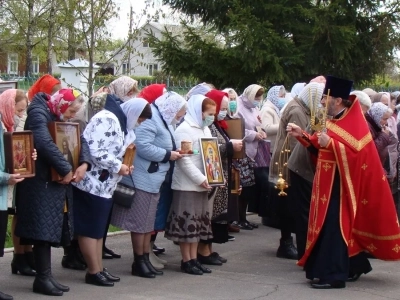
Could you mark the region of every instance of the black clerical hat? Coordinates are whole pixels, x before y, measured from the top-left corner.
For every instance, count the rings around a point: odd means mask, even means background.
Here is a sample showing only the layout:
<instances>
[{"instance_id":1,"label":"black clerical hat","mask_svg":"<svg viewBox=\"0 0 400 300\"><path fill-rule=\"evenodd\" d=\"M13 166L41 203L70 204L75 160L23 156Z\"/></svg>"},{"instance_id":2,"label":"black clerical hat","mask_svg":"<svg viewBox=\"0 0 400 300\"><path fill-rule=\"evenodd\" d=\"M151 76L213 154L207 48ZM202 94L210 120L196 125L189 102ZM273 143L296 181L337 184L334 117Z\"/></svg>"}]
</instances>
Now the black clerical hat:
<instances>
[{"instance_id":1,"label":"black clerical hat","mask_svg":"<svg viewBox=\"0 0 400 300\"><path fill-rule=\"evenodd\" d=\"M328 90L330 90L328 95L337 98L347 99L351 98L349 96L352 89L353 81L332 76L328 75L327 77L326 75L326 81L325 88L323 94L326 95L328 94Z\"/></svg>"}]
</instances>

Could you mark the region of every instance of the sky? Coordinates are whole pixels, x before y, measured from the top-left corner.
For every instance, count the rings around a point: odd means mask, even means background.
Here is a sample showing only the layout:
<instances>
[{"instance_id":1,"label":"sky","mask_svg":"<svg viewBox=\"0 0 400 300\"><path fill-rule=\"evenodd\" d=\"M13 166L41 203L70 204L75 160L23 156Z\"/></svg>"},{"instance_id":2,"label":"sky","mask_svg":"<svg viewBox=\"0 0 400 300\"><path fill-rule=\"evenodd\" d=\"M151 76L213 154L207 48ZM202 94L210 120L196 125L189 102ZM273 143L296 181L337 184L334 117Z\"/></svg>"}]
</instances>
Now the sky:
<instances>
[{"instance_id":1,"label":"sky","mask_svg":"<svg viewBox=\"0 0 400 300\"><path fill-rule=\"evenodd\" d=\"M130 7L132 6L137 15L141 15L141 11L146 7L145 3L149 0L113 0L120 9L119 13L119 17L111 21L109 25L110 29L113 33L114 39L124 39L127 37L129 29L129 17ZM161 8L161 0L153 0L156 2L157 6ZM147 13L153 14L155 10L151 8ZM136 17L135 25L139 22L138 17ZM142 24L146 18L141 18L141 22Z\"/></svg>"}]
</instances>

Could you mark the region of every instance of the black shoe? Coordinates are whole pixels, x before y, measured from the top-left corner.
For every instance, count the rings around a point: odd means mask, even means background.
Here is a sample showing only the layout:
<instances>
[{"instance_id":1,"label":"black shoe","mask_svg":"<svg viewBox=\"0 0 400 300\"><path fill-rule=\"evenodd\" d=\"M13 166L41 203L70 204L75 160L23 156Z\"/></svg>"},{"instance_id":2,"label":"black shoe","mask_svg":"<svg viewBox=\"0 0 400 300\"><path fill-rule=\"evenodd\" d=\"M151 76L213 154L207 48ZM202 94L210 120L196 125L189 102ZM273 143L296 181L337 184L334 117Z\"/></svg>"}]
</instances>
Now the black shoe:
<instances>
[{"instance_id":1,"label":"black shoe","mask_svg":"<svg viewBox=\"0 0 400 300\"><path fill-rule=\"evenodd\" d=\"M13 300L13 297L7 294L0 292L0 300Z\"/></svg>"},{"instance_id":2,"label":"black shoe","mask_svg":"<svg viewBox=\"0 0 400 300\"><path fill-rule=\"evenodd\" d=\"M199 269L204 273L212 273L212 271L208 268L204 267L197 259L193 259L191 260L192 264L193 265L197 267Z\"/></svg>"},{"instance_id":3,"label":"black shoe","mask_svg":"<svg viewBox=\"0 0 400 300\"><path fill-rule=\"evenodd\" d=\"M85 270L87 266L86 265L81 263L77 258L72 255L64 255L61 263L63 268L71 269L76 270Z\"/></svg>"},{"instance_id":4,"label":"black shoe","mask_svg":"<svg viewBox=\"0 0 400 300\"><path fill-rule=\"evenodd\" d=\"M193 262L191 260L186 262L181 261L181 271L184 272L188 274L195 275L203 275L203 273L198 267L191 263Z\"/></svg>"},{"instance_id":5,"label":"black shoe","mask_svg":"<svg viewBox=\"0 0 400 300\"><path fill-rule=\"evenodd\" d=\"M152 249L154 253L154 254L159 255L157 254L161 254L165 252L165 248L157 247L154 243L153 248L154 249Z\"/></svg>"},{"instance_id":6,"label":"black shoe","mask_svg":"<svg viewBox=\"0 0 400 300\"><path fill-rule=\"evenodd\" d=\"M156 269L151 263L149 259L149 253L145 253L144 256L144 261L149 271L155 275L163 275L163 272L159 270Z\"/></svg>"},{"instance_id":7,"label":"black shoe","mask_svg":"<svg viewBox=\"0 0 400 300\"><path fill-rule=\"evenodd\" d=\"M108 247L103 247L103 257L104 255L104 254L108 254L112 256L112 258L116 258L117 259L121 258L121 255L117 254L113 251L107 248Z\"/></svg>"},{"instance_id":8,"label":"black shoe","mask_svg":"<svg viewBox=\"0 0 400 300\"><path fill-rule=\"evenodd\" d=\"M106 268L103 268L103 271L100 273L107 279L109 280L107 281L114 282L119 282L120 280L120 278L111 274L111 272L110 274Z\"/></svg>"},{"instance_id":9,"label":"black shoe","mask_svg":"<svg viewBox=\"0 0 400 300\"><path fill-rule=\"evenodd\" d=\"M155 278L155 274L152 273L149 269L145 261L144 255L140 255L134 254L134 262L132 265L132 275L141 277L146 278Z\"/></svg>"},{"instance_id":10,"label":"black shoe","mask_svg":"<svg viewBox=\"0 0 400 300\"><path fill-rule=\"evenodd\" d=\"M280 258L284 258L288 259L297 260L298 258L298 253L296 248L293 243L293 239L291 236L289 239L283 240L281 238L279 248L278 248L276 256Z\"/></svg>"},{"instance_id":11,"label":"black shoe","mask_svg":"<svg viewBox=\"0 0 400 300\"><path fill-rule=\"evenodd\" d=\"M255 229L257 229L259 226L257 224L246 221L246 224L254 228Z\"/></svg>"},{"instance_id":12,"label":"black shoe","mask_svg":"<svg viewBox=\"0 0 400 300\"><path fill-rule=\"evenodd\" d=\"M240 222L239 224L238 222L238 227L242 230L253 230L253 227L249 225L245 222Z\"/></svg>"},{"instance_id":13,"label":"black shoe","mask_svg":"<svg viewBox=\"0 0 400 300\"><path fill-rule=\"evenodd\" d=\"M13 259L11 263L11 266L12 274L18 274L18 273L25 276L34 276L37 274L36 273L29 265L26 257L25 254L16 254L14 253Z\"/></svg>"},{"instance_id":14,"label":"black shoe","mask_svg":"<svg viewBox=\"0 0 400 300\"><path fill-rule=\"evenodd\" d=\"M197 254L197 258L199 263L207 265L214 265L221 266L222 264L222 262L216 257L212 255L207 256L203 256L199 254ZM207 273L206 271L205 273Z\"/></svg>"},{"instance_id":15,"label":"black shoe","mask_svg":"<svg viewBox=\"0 0 400 300\"><path fill-rule=\"evenodd\" d=\"M219 261L223 263L227 263L227 259L220 256L217 252L214 252L210 255L216 257Z\"/></svg>"},{"instance_id":16,"label":"black shoe","mask_svg":"<svg viewBox=\"0 0 400 300\"><path fill-rule=\"evenodd\" d=\"M354 282L356 281L361 277L362 273L357 273L355 274L349 275L349 279L348 277L347 282Z\"/></svg>"},{"instance_id":17,"label":"black shoe","mask_svg":"<svg viewBox=\"0 0 400 300\"><path fill-rule=\"evenodd\" d=\"M311 287L317 289L334 289L345 288L346 286L345 282L343 281L338 281L326 282L320 281L319 283L315 283L311 284Z\"/></svg>"},{"instance_id":18,"label":"black shoe","mask_svg":"<svg viewBox=\"0 0 400 300\"><path fill-rule=\"evenodd\" d=\"M102 273L103 272L99 272L95 274L86 273L85 279L85 283L100 286L105 286L110 287L114 286L114 283L108 280Z\"/></svg>"},{"instance_id":19,"label":"black shoe","mask_svg":"<svg viewBox=\"0 0 400 300\"><path fill-rule=\"evenodd\" d=\"M228 241L235 241L235 237L230 235L228 235Z\"/></svg>"},{"instance_id":20,"label":"black shoe","mask_svg":"<svg viewBox=\"0 0 400 300\"><path fill-rule=\"evenodd\" d=\"M26 260L28 264L32 270L36 270L36 267L34 258L33 251L28 251L30 252L25 252L25 254Z\"/></svg>"},{"instance_id":21,"label":"black shoe","mask_svg":"<svg viewBox=\"0 0 400 300\"><path fill-rule=\"evenodd\" d=\"M68 286L60 284L60 283L56 281L54 277L51 276L50 279L51 283L58 289L64 292L69 292L70 290L70 288Z\"/></svg>"}]
</instances>

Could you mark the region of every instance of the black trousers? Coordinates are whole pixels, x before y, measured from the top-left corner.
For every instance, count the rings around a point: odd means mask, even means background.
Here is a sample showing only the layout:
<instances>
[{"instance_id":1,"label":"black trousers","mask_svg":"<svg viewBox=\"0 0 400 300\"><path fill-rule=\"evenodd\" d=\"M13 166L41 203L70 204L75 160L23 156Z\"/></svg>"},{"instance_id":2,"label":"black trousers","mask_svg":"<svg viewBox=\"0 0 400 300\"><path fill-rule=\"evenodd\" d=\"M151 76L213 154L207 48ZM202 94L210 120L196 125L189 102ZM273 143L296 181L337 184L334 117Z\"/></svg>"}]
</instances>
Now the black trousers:
<instances>
[{"instance_id":1,"label":"black trousers","mask_svg":"<svg viewBox=\"0 0 400 300\"><path fill-rule=\"evenodd\" d=\"M310 205L311 198L312 192L312 182L307 181L296 173L290 170L291 188L291 192L289 196L291 197L291 201L295 207L294 216L296 224L296 238L298 255L298 259L301 259L305 252L306 245L307 239L308 225Z\"/></svg>"}]
</instances>

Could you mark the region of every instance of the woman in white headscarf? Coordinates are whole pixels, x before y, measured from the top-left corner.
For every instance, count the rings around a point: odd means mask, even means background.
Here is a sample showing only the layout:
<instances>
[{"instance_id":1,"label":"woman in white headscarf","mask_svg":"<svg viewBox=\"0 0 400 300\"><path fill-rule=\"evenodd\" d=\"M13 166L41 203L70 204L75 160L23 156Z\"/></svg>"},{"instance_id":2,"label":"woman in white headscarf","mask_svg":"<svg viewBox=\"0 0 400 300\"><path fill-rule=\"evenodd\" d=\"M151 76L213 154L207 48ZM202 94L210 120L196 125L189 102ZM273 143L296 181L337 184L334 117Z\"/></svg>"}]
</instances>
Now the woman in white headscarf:
<instances>
[{"instance_id":1,"label":"woman in white headscarf","mask_svg":"<svg viewBox=\"0 0 400 300\"><path fill-rule=\"evenodd\" d=\"M173 196L172 203L166 226L165 236L170 240L175 242L179 242L182 258L181 265L181 270L186 273L194 275L201 275L204 273L211 273L211 270L203 266L197 259L198 244L201 238L207 240L212 238L210 207L208 203L208 192L211 188L208 183L207 177L204 173L203 164L201 155L193 155L188 157L184 157L176 162L172 182ZM176 144L179 149L182 141L191 142L194 153L201 153L200 142L200 138L208 138L212 137L210 130L208 126L214 122L216 110L216 104L213 100L201 95L193 95L188 102L188 111L181 125L176 129L175 134Z\"/></svg>"},{"instance_id":2,"label":"woman in white headscarf","mask_svg":"<svg viewBox=\"0 0 400 300\"><path fill-rule=\"evenodd\" d=\"M210 90L215 89L215 87L208 83L204 82L195 86L187 93L186 97L187 101L191 96L196 95L204 95L210 91Z\"/></svg>"},{"instance_id":3,"label":"woman in white headscarf","mask_svg":"<svg viewBox=\"0 0 400 300\"><path fill-rule=\"evenodd\" d=\"M174 92L168 92L157 99L151 106L152 114L152 118L145 121L139 127L135 129L136 138L136 154L134 163L135 167L132 177L136 190L135 198L130 209L114 204L111 222L113 225L131 232L131 238L134 255L134 263L132 266L132 275L148 278L153 278L157 275L162 275L163 273L155 268L149 259L151 234L154 229L155 222L158 203L160 196L160 188L168 173L171 169L172 163L181 158L176 146L175 139L173 138L171 125L176 124L182 118L186 111L186 102L183 97Z\"/></svg>"},{"instance_id":4,"label":"woman in white headscarf","mask_svg":"<svg viewBox=\"0 0 400 300\"><path fill-rule=\"evenodd\" d=\"M242 95L238 97L237 104L238 104L236 117L238 117L242 119L245 125L245 137L244 137L246 156L245 158L238 160L240 171L240 177L242 188L242 192L239 198L239 221L236 225L241 229L247 230L251 230L258 227L258 225L247 221L246 214L248 204L252 206L251 211L258 212L258 207L260 203L260 197L257 196L256 185L257 180L256 178L255 169L263 169L263 167L258 166L255 162L258 151L258 146L267 136L265 132L256 130L262 126L258 108L263 97L264 89L261 85L253 84L246 88ZM268 172L265 176L268 177Z\"/></svg>"},{"instance_id":5,"label":"woman in white headscarf","mask_svg":"<svg viewBox=\"0 0 400 300\"><path fill-rule=\"evenodd\" d=\"M92 164L91 170L87 171L82 181L73 185L74 201L75 233L78 237L79 245L88 268L85 279L85 283L102 286L113 286L115 282L121 279L112 275L102 266L102 257L103 237L112 205L112 195L123 175L131 174L133 167L122 163L123 157L128 146L134 142L136 137L133 130L136 125L152 117L151 109L147 101L143 99L135 99L128 101L120 106L117 98L113 95L108 95L103 109L92 117L83 134L89 145Z\"/></svg>"}]
</instances>

